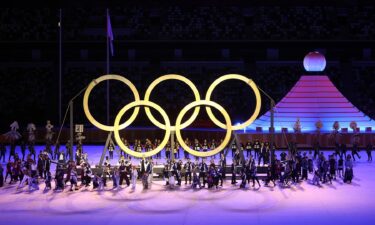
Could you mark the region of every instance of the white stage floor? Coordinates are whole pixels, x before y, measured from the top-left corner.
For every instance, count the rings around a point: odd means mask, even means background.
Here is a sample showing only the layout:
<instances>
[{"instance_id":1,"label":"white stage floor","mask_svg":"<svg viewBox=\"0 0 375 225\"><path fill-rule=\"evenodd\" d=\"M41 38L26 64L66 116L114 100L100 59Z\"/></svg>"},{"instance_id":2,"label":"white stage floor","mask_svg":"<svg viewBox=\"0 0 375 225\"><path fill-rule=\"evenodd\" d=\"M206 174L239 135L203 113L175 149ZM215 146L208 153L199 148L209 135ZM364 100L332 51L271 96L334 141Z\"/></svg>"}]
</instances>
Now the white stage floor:
<instances>
[{"instance_id":1,"label":"white stage floor","mask_svg":"<svg viewBox=\"0 0 375 225\"><path fill-rule=\"evenodd\" d=\"M40 190L29 193L25 187L22 191L16 190L15 185L6 185L0 189L0 224L8 225L15 224L87 224L91 225L96 224L116 225L121 224L189 224L193 225L208 224L304 224L375 224L375 175L375 164L367 163L365 154L362 150L362 159L355 163L354 173L355 177L352 184L344 184L342 180L334 181L332 185L324 185L320 188L306 182L283 189L279 187L271 188L263 186L259 189L240 190L238 185L233 187L228 179L223 188L216 190L193 190L184 184L175 190L167 190L163 181L154 181L150 190L142 190L142 186L139 181L136 189L133 193L128 186L118 190L93 191L83 188L75 192L69 192L67 188L64 192L56 193L52 191L44 192L44 184L40 185ZM96 154L92 154L93 158L97 158ZM112 181L108 184L112 188Z\"/></svg>"}]
</instances>

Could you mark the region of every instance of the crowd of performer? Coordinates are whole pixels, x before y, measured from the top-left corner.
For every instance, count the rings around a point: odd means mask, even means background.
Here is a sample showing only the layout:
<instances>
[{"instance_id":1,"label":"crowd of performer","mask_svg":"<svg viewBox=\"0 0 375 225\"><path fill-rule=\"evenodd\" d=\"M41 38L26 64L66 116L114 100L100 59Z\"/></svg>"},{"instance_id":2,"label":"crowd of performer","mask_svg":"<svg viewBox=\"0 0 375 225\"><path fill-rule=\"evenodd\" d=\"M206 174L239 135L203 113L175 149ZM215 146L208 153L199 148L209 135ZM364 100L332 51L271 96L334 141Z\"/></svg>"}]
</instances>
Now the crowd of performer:
<instances>
[{"instance_id":1,"label":"crowd of performer","mask_svg":"<svg viewBox=\"0 0 375 225\"><path fill-rule=\"evenodd\" d=\"M180 156L181 149L178 143L172 144L168 142L164 149L165 161L162 171L162 176L166 186L173 189L177 186L189 185L193 188L220 188L224 183L227 176L231 176L231 184L236 186L239 180L239 188L255 187L260 189L262 181L264 186L274 185L288 186L309 180L311 184L321 186L321 183L332 183L332 180L342 179L347 183L351 183L353 176L353 161L360 157L358 144L352 144L351 154L348 154L346 145L337 143L334 153L326 157L317 142L311 151L299 151L295 142L290 142L288 150L281 152L278 157L275 153L276 147L267 141L254 140L254 142L240 143L232 142L227 149L216 155L206 158L191 157L185 150ZM82 187L102 190L106 187L117 189L125 185L135 189L137 184L137 180L141 180L143 188L151 188L156 162L162 158L161 152L152 157L141 159L139 163L134 164L131 157L122 151L117 152L118 160L114 160L115 144L111 141L108 146L108 155L105 159L102 167L93 169L88 160L88 154L83 151L82 138L76 138L75 160L70 160L73 148L69 140L65 145L65 150L61 148L58 142L53 143L53 125L47 120L46 131L46 147L36 155L35 148L35 125L29 123L27 139L21 139L17 122L12 124L9 136L14 137L10 145L9 157L4 169L0 163L0 187L6 182L10 184L17 184L17 188L21 189L27 184L30 191L39 189L39 185L42 180L45 184L45 190L52 189L52 184L54 180L54 191L62 191L68 186L70 191L77 190ZM140 141L136 139L132 144L123 138L125 145L137 152L146 152L155 149L160 143L160 139ZM196 151L208 152L220 144L220 141L194 140L185 139L185 143ZM367 144L366 149L368 161L372 161L372 144ZM5 163L6 148L5 144L0 144L1 155L0 159ZM15 151L18 138L22 156ZM232 159L231 165L227 165L227 153ZM51 171L51 164L55 164L55 170Z\"/></svg>"}]
</instances>

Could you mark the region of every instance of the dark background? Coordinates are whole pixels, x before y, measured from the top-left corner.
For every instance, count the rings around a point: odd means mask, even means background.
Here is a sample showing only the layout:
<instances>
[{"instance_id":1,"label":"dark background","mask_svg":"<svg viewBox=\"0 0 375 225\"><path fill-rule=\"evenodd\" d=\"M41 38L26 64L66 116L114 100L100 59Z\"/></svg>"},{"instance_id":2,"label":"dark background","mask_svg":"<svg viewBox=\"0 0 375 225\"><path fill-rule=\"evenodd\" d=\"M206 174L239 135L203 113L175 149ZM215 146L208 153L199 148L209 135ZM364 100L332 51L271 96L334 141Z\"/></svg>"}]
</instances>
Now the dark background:
<instances>
[{"instance_id":1,"label":"dark background","mask_svg":"<svg viewBox=\"0 0 375 225\"><path fill-rule=\"evenodd\" d=\"M305 1L301 3L294 1L242 1L220 2L212 1L166 2L144 1L135 3L115 1L109 3L81 1L76 3L64 3L59 6L50 4L26 8L0 8L0 132L5 133L13 120L18 120L22 128L31 121L42 127L49 118L55 126L59 124L58 94L59 60L59 29L58 25L60 8L62 12L62 117L70 98L95 78L106 73L106 9L109 8L114 36L114 55L111 59L110 73L124 75L136 85L142 98L147 87L155 78L168 73L176 73L186 76L196 84L202 98L211 82L220 76L229 73L240 73L251 78L278 102L305 72L302 65L303 57L310 51L318 50L326 56L327 66L323 74L327 74L342 93L357 107L373 119L375 112L373 98L374 94L375 52L375 7L371 1ZM228 81L219 86L214 93L213 99L223 105L231 115L233 122L245 121L253 109L254 95L246 85L236 81ZM184 84L176 82L165 82L154 90L151 99L162 106L168 113L173 121L182 107L193 100L193 95ZM130 91L117 82L111 82L111 119L113 120L118 110L133 99ZM102 122L106 122L105 83L95 89L90 100L95 117ZM75 118L77 123L84 123L88 125L82 110L82 97L75 100ZM151 126L150 122L141 114L133 126ZM263 97L262 113L269 109L268 101ZM204 124L206 117L202 114L194 125Z\"/></svg>"}]
</instances>

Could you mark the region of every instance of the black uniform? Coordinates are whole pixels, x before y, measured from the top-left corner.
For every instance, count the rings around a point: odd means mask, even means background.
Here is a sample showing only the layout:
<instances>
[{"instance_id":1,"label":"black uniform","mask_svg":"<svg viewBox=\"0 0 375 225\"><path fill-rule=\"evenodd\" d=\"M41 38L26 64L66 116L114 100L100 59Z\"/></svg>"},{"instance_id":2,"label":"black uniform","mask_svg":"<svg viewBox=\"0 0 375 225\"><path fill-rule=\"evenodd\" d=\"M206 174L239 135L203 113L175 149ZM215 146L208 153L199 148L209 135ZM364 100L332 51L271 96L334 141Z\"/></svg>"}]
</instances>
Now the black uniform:
<instances>
[{"instance_id":1,"label":"black uniform","mask_svg":"<svg viewBox=\"0 0 375 225\"><path fill-rule=\"evenodd\" d=\"M208 167L206 163L204 162L202 162L199 166L200 171L199 176L199 177L203 179L203 187L205 187L205 185L207 182L207 177Z\"/></svg>"},{"instance_id":2,"label":"black uniform","mask_svg":"<svg viewBox=\"0 0 375 225\"><path fill-rule=\"evenodd\" d=\"M246 152L247 152L246 156L249 157L251 154L252 147L252 143L250 141L246 143Z\"/></svg>"},{"instance_id":3,"label":"black uniform","mask_svg":"<svg viewBox=\"0 0 375 225\"><path fill-rule=\"evenodd\" d=\"M372 151L373 147L371 143L369 143L366 147L366 152L368 156L368 162L372 162Z\"/></svg>"},{"instance_id":4,"label":"black uniform","mask_svg":"<svg viewBox=\"0 0 375 225\"><path fill-rule=\"evenodd\" d=\"M192 162L188 161L189 162L185 163L184 167L185 171L185 183L186 185L189 178L189 184L191 184L191 174L194 166Z\"/></svg>"}]
</instances>

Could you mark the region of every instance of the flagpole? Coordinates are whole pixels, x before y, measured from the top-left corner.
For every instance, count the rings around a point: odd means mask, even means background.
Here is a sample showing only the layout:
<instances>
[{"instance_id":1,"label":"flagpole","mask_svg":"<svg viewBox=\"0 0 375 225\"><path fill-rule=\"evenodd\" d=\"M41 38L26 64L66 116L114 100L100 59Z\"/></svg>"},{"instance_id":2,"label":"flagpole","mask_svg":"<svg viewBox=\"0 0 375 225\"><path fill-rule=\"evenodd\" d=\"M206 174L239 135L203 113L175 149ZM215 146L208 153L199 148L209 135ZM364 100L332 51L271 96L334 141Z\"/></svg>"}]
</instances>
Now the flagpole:
<instances>
[{"instance_id":1,"label":"flagpole","mask_svg":"<svg viewBox=\"0 0 375 225\"><path fill-rule=\"evenodd\" d=\"M62 10L60 7L59 12L59 49L59 106L58 104L59 112L59 122L60 126L62 121L61 122L62 99Z\"/></svg>"},{"instance_id":2,"label":"flagpole","mask_svg":"<svg viewBox=\"0 0 375 225\"><path fill-rule=\"evenodd\" d=\"M107 45L107 64L106 73L109 74L109 42L108 32L109 26L108 22L109 16L109 10L107 7L106 13L107 13L106 17L107 21L107 31L106 35ZM107 108L107 122L108 126L110 124L109 119L109 106L110 96L109 92L110 88L109 84L109 80L107 80L107 93L106 98Z\"/></svg>"}]
</instances>

